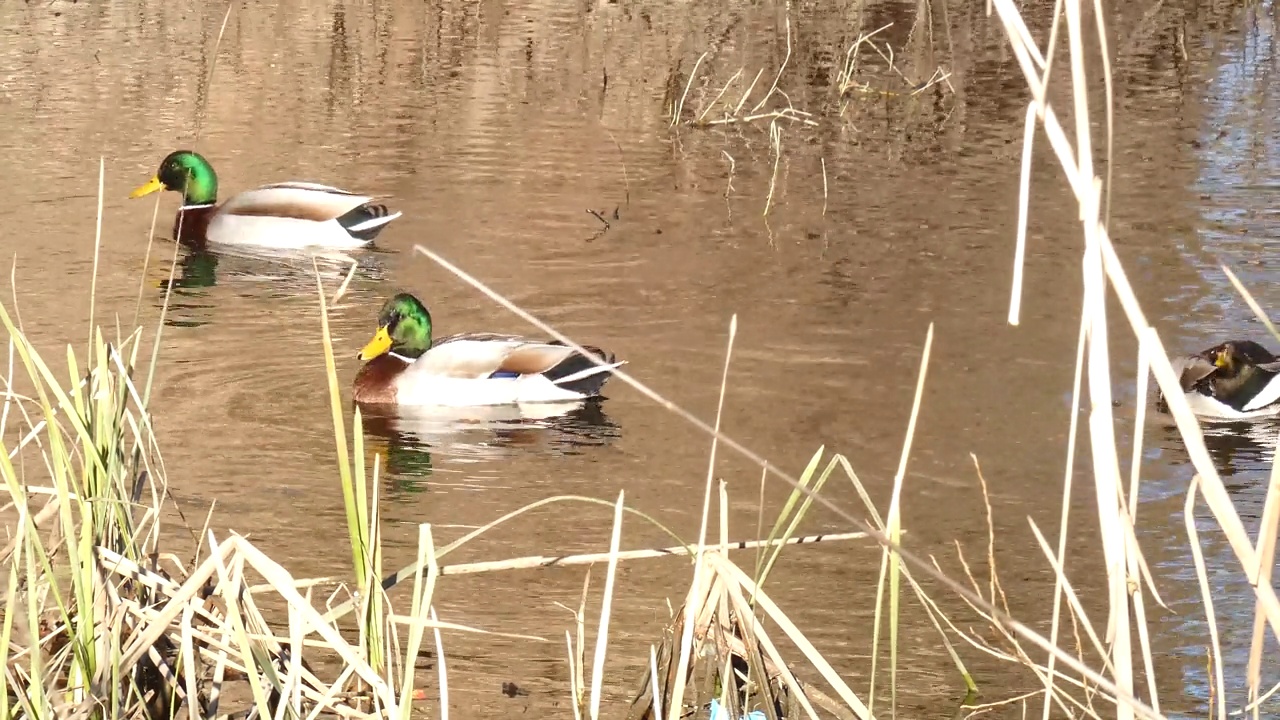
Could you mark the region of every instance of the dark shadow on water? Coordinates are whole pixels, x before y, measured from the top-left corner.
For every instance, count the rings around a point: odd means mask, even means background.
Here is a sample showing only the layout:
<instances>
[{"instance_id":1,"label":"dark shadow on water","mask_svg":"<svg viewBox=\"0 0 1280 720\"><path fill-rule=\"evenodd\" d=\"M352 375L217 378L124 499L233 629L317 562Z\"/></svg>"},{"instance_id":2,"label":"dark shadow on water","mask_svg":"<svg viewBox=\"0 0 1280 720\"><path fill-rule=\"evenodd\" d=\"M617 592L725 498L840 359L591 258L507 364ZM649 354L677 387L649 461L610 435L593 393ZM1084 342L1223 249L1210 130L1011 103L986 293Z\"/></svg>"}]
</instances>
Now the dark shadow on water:
<instances>
[{"instance_id":1,"label":"dark shadow on water","mask_svg":"<svg viewBox=\"0 0 1280 720\"><path fill-rule=\"evenodd\" d=\"M429 489L428 479L450 464L465 464L470 471L478 465L501 461L519 455L573 456L582 454L590 448L605 446L620 436L621 428L604 413L602 400L597 399L576 404L566 403L459 408L361 408L366 440L366 462L371 463L374 453L381 454L383 472L393 493L418 493Z\"/></svg>"}]
</instances>

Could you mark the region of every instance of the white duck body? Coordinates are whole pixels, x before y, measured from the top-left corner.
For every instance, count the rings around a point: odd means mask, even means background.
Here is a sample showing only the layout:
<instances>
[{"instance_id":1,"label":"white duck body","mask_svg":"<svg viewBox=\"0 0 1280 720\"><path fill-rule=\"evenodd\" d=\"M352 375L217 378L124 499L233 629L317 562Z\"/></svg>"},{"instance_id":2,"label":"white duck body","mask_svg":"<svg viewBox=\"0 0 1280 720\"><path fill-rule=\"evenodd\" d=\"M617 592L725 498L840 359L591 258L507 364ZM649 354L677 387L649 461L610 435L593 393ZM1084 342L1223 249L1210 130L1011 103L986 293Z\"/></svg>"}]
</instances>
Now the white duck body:
<instances>
[{"instance_id":1,"label":"white duck body","mask_svg":"<svg viewBox=\"0 0 1280 720\"><path fill-rule=\"evenodd\" d=\"M367 369L376 362L383 363L378 373L393 372L388 385L377 396L365 390L365 401L391 403L404 406L429 405L456 407L575 402L596 396L613 369L626 363L601 352L597 357L604 363L598 365L568 346L488 333L468 333L443 338L415 360L391 352L366 364ZM362 393L358 375L356 398L360 402Z\"/></svg>"},{"instance_id":2,"label":"white duck body","mask_svg":"<svg viewBox=\"0 0 1280 720\"><path fill-rule=\"evenodd\" d=\"M400 216L401 212L388 213L384 206L372 204L373 198L318 183L292 181L266 185L237 194L215 209L205 233L207 242L226 245L250 245L289 249L320 247L339 249L353 249L369 245L381 229ZM187 205L184 210L196 208Z\"/></svg>"},{"instance_id":3,"label":"white duck body","mask_svg":"<svg viewBox=\"0 0 1280 720\"><path fill-rule=\"evenodd\" d=\"M1256 408L1252 402L1242 410L1238 410L1214 398L1194 391L1184 393L1190 409L1196 416L1206 419L1233 420L1248 420L1274 417L1280 414L1280 404L1273 404ZM1277 385L1274 380L1273 386Z\"/></svg>"}]
</instances>

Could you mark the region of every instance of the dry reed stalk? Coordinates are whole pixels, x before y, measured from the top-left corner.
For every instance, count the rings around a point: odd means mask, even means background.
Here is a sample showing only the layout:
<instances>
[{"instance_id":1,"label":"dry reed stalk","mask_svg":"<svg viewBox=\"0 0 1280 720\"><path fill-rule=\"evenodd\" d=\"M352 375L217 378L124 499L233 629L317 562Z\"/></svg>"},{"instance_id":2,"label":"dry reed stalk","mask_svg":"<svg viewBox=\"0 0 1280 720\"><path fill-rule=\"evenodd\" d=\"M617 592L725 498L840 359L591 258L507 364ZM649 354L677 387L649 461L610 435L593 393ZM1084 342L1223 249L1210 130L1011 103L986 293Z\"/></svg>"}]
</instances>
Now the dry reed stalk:
<instances>
[{"instance_id":1,"label":"dry reed stalk","mask_svg":"<svg viewBox=\"0 0 1280 720\"><path fill-rule=\"evenodd\" d=\"M1273 457L1267 492L1263 510L1258 529L1258 582L1270 585L1275 561L1278 527L1280 527L1280 463L1273 458L1280 456L1278 451ZM1260 688L1262 652L1265 638L1266 622L1260 602L1255 605L1255 611L1250 653L1246 676L1251 700L1257 700Z\"/></svg>"},{"instance_id":2,"label":"dry reed stalk","mask_svg":"<svg viewBox=\"0 0 1280 720\"><path fill-rule=\"evenodd\" d=\"M702 586L703 558L706 551L706 541L711 499L711 489L714 473L717 448L729 367L737 331L737 315L731 317L713 435L705 483L697 546L694 561L693 587L699 590ZM670 700L667 704L671 714L669 720L679 720L682 709L694 628L694 605L686 604L685 614L679 647L679 657Z\"/></svg>"},{"instance_id":3,"label":"dry reed stalk","mask_svg":"<svg viewBox=\"0 0 1280 720\"><path fill-rule=\"evenodd\" d=\"M892 21L870 32L861 34L850 46L846 51L844 60L836 79L837 89L842 96L850 89L855 87L853 76L856 70L859 51L862 45L871 41L873 37L893 26Z\"/></svg>"},{"instance_id":4,"label":"dry reed stalk","mask_svg":"<svg viewBox=\"0 0 1280 720\"><path fill-rule=\"evenodd\" d=\"M879 579L876 592L870 687L868 691L868 706L874 708L876 668L879 652L880 622L886 575L889 581L890 593L890 640L891 714L896 716L897 668L897 642L899 607L899 582L900 559L896 553L887 547L882 554ZM910 415L897 469L894 478L885 532L895 545L901 543L901 495L921 404L933 337L933 323L927 331Z\"/></svg>"},{"instance_id":5,"label":"dry reed stalk","mask_svg":"<svg viewBox=\"0 0 1280 720\"><path fill-rule=\"evenodd\" d=\"M598 720L604 671L604 666L608 642L608 630L611 617L612 603L615 586L619 547L621 535L625 491L620 491L615 508L613 527L611 537L605 584L601 607L592 672L590 710L591 720Z\"/></svg>"},{"instance_id":6,"label":"dry reed stalk","mask_svg":"<svg viewBox=\"0 0 1280 720\"><path fill-rule=\"evenodd\" d=\"M799 712L815 720L818 716L815 704L845 720L871 716L807 640L748 576L711 547L698 560L706 566L697 583L691 584L684 605L652 658L633 700L629 716L635 720L649 720L662 716L651 714L660 708L670 717L672 710L664 704L675 701L674 686L680 676L690 677L690 691L695 708L717 698L728 715L736 718L754 707L773 720L796 717ZM836 699L798 678L784 661L778 649L748 603L748 595L762 602L767 617L782 628L837 692ZM689 667L677 665L682 657L678 645L687 633L700 650L684 657ZM689 703L679 701L678 717L686 715ZM693 622L694 628L686 632L684 624Z\"/></svg>"},{"instance_id":7,"label":"dry reed stalk","mask_svg":"<svg viewBox=\"0 0 1280 720\"><path fill-rule=\"evenodd\" d=\"M1232 270L1227 265L1219 265L1220 268L1254 314L1275 338L1280 339L1280 332L1260 305Z\"/></svg>"},{"instance_id":8,"label":"dry reed stalk","mask_svg":"<svg viewBox=\"0 0 1280 720\"><path fill-rule=\"evenodd\" d=\"M688 78L683 92L677 103L673 106L670 126L675 126L683 112L683 107L702 62L710 52L704 51L697 60Z\"/></svg>"},{"instance_id":9,"label":"dry reed stalk","mask_svg":"<svg viewBox=\"0 0 1280 720\"><path fill-rule=\"evenodd\" d=\"M105 158L100 155L97 200L98 204L95 221L95 234L93 259L90 282L90 299L88 336L86 344L86 357L92 356L95 336L97 328L95 321L97 280L102 238L102 224L105 176Z\"/></svg>"},{"instance_id":10,"label":"dry reed stalk","mask_svg":"<svg viewBox=\"0 0 1280 720\"><path fill-rule=\"evenodd\" d=\"M770 145L774 158L768 194L763 212L763 215L767 216L772 205L774 196L778 170L781 158L782 149L781 144L781 131L776 119L769 124Z\"/></svg>"},{"instance_id":11,"label":"dry reed stalk","mask_svg":"<svg viewBox=\"0 0 1280 720\"><path fill-rule=\"evenodd\" d=\"M1222 657L1211 589L1195 523L1195 500L1200 481L1198 475L1193 477L1188 489L1184 509L1184 518L1205 611L1212 649L1209 656L1215 669L1214 686L1216 690L1218 716L1219 720L1225 720L1225 691L1222 664Z\"/></svg>"},{"instance_id":12,"label":"dry reed stalk","mask_svg":"<svg viewBox=\"0 0 1280 720\"><path fill-rule=\"evenodd\" d=\"M608 560L611 552L558 556L532 556L496 561L488 561L440 566L440 573L445 576L542 567L592 564ZM806 544L868 538L868 534L864 532L831 533L772 540L748 541L732 541L722 545L723 549L740 550L763 548L776 548L788 545ZM620 560L685 556L696 555L696 549L685 546L619 551L616 556Z\"/></svg>"}]
</instances>

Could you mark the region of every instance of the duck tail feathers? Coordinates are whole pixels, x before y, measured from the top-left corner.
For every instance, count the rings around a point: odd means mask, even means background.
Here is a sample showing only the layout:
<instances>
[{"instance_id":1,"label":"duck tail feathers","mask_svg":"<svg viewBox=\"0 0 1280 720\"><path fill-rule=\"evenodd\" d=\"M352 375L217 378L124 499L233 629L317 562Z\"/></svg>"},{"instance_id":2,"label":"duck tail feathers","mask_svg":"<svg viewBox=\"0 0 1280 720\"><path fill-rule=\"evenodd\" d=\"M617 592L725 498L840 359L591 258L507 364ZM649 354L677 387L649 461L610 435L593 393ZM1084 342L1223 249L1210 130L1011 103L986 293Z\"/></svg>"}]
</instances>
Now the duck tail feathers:
<instances>
[{"instance_id":1,"label":"duck tail feathers","mask_svg":"<svg viewBox=\"0 0 1280 720\"><path fill-rule=\"evenodd\" d=\"M385 205L370 203L365 203L339 216L336 220L349 234L358 239L367 241L375 238L385 226L402 215L400 211L390 213Z\"/></svg>"},{"instance_id":2,"label":"duck tail feathers","mask_svg":"<svg viewBox=\"0 0 1280 720\"><path fill-rule=\"evenodd\" d=\"M1280 375L1275 375L1264 388L1241 409L1245 412L1249 412L1261 409L1274 403L1280 399Z\"/></svg>"},{"instance_id":3,"label":"duck tail feathers","mask_svg":"<svg viewBox=\"0 0 1280 720\"><path fill-rule=\"evenodd\" d=\"M604 364L598 364L580 353L574 353L543 374L560 388L589 397L598 396L602 387L612 374L612 370L626 363L626 361L616 361L615 356L591 345L583 348Z\"/></svg>"}]
</instances>

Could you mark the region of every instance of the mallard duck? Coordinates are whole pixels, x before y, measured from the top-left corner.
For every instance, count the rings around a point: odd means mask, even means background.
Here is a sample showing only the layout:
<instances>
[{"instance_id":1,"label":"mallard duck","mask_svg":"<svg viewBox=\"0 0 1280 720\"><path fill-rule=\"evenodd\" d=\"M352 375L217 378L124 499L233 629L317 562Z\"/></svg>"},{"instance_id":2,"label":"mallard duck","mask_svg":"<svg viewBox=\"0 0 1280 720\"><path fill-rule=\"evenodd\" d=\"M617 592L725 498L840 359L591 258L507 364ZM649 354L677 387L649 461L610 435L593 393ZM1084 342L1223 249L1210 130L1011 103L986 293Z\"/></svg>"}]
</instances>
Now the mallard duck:
<instances>
[{"instance_id":1,"label":"mallard duck","mask_svg":"<svg viewBox=\"0 0 1280 720\"><path fill-rule=\"evenodd\" d=\"M174 219L174 237L181 243L200 250L208 243L251 245L290 249L309 247L354 248L369 244L386 225L400 216L401 212L389 213L384 205L372 203L372 198L321 184L293 181L270 184L235 195L221 205L217 204L217 175L206 159L194 151L180 150L166 155L153 179L131 191L130 198L139 198L164 189L183 193L184 201Z\"/></svg>"},{"instance_id":2,"label":"mallard duck","mask_svg":"<svg viewBox=\"0 0 1280 720\"><path fill-rule=\"evenodd\" d=\"M360 404L471 406L577 401L598 395L614 368L626 363L598 348L586 345L586 349L604 364L598 365L577 351L557 341L536 341L516 336L491 333L461 333L432 341L432 321L428 309L413 294L400 293L386 301L379 314L376 333L357 355L364 363L354 379L354 400Z\"/></svg>"},{"instance_id":3,"label":"mallard duck","mask_svg":"<svg viewBox=\"0 0 1280 720\"><path fill-rule=\"evenodd\" d=\"M1194 355L1174 357L1171 363L1191 408L1195 414L1206 417L1244 419L1271 416L1280 412L1280 359L1258 343L1246 340L1229 340ZM1167 402L1161 394L1157 404L1162 411L1167 411Z\"/></svg>"}]
</instances>

